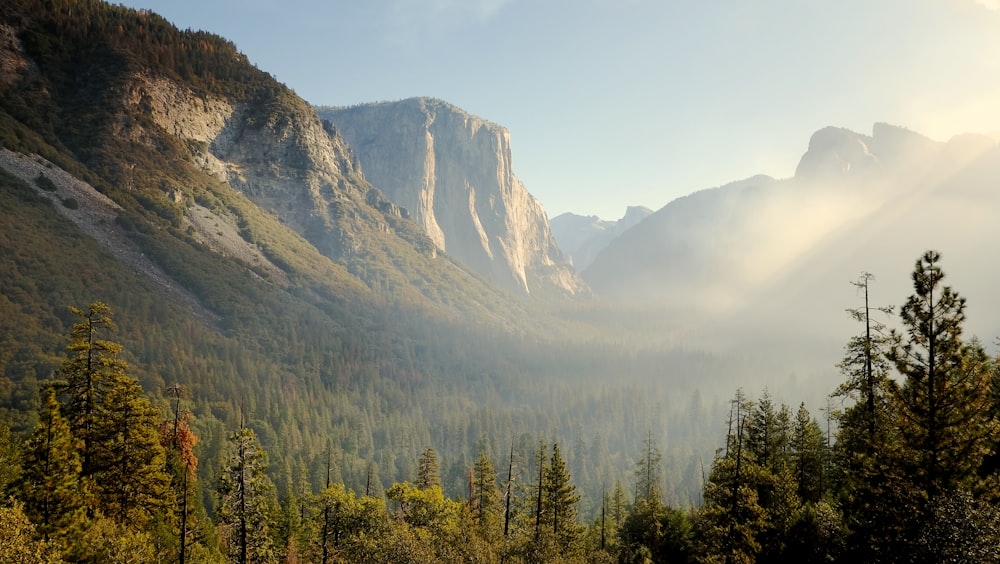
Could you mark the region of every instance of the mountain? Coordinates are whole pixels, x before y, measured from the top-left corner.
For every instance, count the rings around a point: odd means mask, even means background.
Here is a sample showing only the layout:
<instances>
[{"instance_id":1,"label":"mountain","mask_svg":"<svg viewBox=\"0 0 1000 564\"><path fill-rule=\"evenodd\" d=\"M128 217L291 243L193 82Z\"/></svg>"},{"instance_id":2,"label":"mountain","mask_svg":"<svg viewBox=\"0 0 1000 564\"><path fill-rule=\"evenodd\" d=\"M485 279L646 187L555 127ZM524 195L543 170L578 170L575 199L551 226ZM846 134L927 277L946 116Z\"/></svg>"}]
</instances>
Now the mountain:
<instances>
[{"instance_id":1,"label":"mountain","mask_svg":"<svg viewBox=\"0 0 1000 564\"><path fill-rule=\"evenodd\" d=\"M689 453L715 440L715 416L697 400L696 386L710 398L730 389L726 360L698 351L641 348L622 342L591 316L591 301L566 299L569 293L587 291L553 243L541 208L511 173L507 131L434 101L414 110L421 127L432 109L439 125L428 129L438 149L472 155L459 160L434 152L434 171L449 183L435 186L434 218L447 238L450 226L479 221L474 247L497 260L484 271L506 282L502 288L451 254L465 243L444 240L444 253L419 220L419 206L392 198L365 174L380 165L365 162L338 128L266 72L253 66L231 42L206 32L180 31L156 14L92 0L11 0L0 4L0 421L22 437L33 427L41 394L58 372L75 316L68 310L98 301L109 303L120 331L104 336L124 346L123 358L159 409L171 409L166 389L181 389L181 407L192 412L202 484L211 484L221 467L226 437L242 423L254 429L268 453L279 492L319 491L331 456L333 479L357 491L412 479L418 454L431 445L440 453L442 481L450 496L465 492L468 462L487 450L498 462L516 437L518 456L526 461L541 434L579 448L567 449L567 460L593 508L602 484L626 476L649 428L681 455L667 463L677 500L694 500L701 483ZM679 377L661 378L664 365L672 366ZM475 195L475 212L460 215Z\"/></svg>"},{"instance_id":2,"label":"mountain","mask_svg":"<svg viewBox=\"0 0 1000 564\"><path fill-rule=\"evenodd\" d=\"M594 259L612 240L654 212L643 206L629 206L624 216L616 221L603 220L596 216L583 216L567 212L553 218L550 223L552 233L561 249L569 256L575 268L580 271L586 268Z\"/></svg>"},{"instance_id":3,"label":"mountain","mask_svg":"<svg viewBox=\"0 0 1000 564\"><path fill-rule=\"evenodd\" d=\"M514 175L509 132L504 128L472 115L443 101L426 98L414 98L398 102L356 105L348 108L319 108L319 114L330 121L349 143L363 168L367 179L384 191L388 198L409 211L435 245L495 283L512 290L527 293L541 289L573 295L587 292L586 287L563 256L550 232L548 221L541 205Z\"/></svg>"},{"instance_id":4,"label":"mountain","mask_svg":"<svg viewBox=\"0 0 1000 564\"><path fill-rule=\"evenodd\" d=\"M992 253L990 245L1000 234L1000 226L987 212L1000 206L1000 149L993 139L971 134L958 136L945 143L933 141L904 128L876 123L870 136L830 126L814 133L793 177L780 180L759 176L686 196L670 203L613 241L582 274L600 297L620 303L656 304L664 329L684 336L689 344L785 359L793 355L809 356L801 366L819 366L817 358L836 358L847 337L858 330L843 311L859 305L851 282L863 272L874 273L873 295L878 305L899 305L912 291L908 277L914 261L927 249L941 250L945 272L956 289L970 300L970 330L988 342L1000 334L1000 324L985 314L1000 304L993 289L1000 281L1000 271L983 263Z\"/></svg>"}]
</instances>

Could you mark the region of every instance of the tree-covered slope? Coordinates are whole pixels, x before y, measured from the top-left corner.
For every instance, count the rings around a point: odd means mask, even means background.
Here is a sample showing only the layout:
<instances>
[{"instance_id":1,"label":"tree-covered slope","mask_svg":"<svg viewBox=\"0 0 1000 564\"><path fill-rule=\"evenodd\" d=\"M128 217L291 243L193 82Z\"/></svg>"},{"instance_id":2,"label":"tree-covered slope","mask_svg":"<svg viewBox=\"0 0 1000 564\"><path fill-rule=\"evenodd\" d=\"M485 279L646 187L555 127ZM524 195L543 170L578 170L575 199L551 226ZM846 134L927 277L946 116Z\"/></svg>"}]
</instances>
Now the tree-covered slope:
<instances>
[{"instance_id":1,"label":"tree-covered slope","mask_svg":"<svg viewBox=\"0 0 1000 564\"><path fill-rule=\"evenodd\" d=\"M178 31L157 15L92 1L12 1L0 5L0 142L4 149L0 214L0 325L0 400L4 421L22 434L30 429L43 386L60 362L72 318L68 309L100 300L112 307L127 360L147 391L165 408L167 388L179 383L197 435L204 478L217 474L223 438L240 423L240 406L270 455L281 495L294 484L321 483L326 452L334 452L337 478L356 490L365 486L371 468L380 484L412 478L417 455L431 445L441 453L445 488L462 492L467 468L483 448L497 459L515 438L525 459L540 434L572 446L564 455L590 497L582 503L591 512L601 484L628 472L641 439L651 428L677 451L671 489L680 500L696 496L699 474L690 461L713 421L690 397L719 381L720 361L697 352L660 353L601 338L592 328L581 337L574 330L591 325L584 314L572 322L557 322L535 298L516 297L491 285L437 250L417 225L365 180L342 139L293 93L248 63L232 44L210 34ZM640 394L637 382L655 382Z\"/></svg>"}]
</instances>

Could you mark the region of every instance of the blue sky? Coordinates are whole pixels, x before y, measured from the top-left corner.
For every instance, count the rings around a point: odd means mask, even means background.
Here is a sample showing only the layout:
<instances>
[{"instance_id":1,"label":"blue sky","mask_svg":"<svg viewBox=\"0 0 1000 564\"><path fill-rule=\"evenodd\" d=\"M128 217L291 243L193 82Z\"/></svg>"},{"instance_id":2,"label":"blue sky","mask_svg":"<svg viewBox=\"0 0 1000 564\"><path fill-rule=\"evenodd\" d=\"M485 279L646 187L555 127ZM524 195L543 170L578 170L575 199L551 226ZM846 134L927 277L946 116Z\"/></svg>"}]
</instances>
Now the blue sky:
<instances>
[{"instance_id":1,"label":"blue sky","mask_svg":"<svg viewBox=\"0 0 1000 564\"><path fill-rule=\"evenodd\" d=\"M903 126L943 141L960 132L1000 132L1000 0L249 0L131 0L124 5L156 11L181 28L208 30L230 39L253 61L313 104L343 105L426 96L437 97L511 130L514 171L552 217L566 211L612 219L620 218L629 204L658 208L685 194L760 173L790 177L813 132L830 124L869 134L877 120Z\"/></svg>"}]
</instances>

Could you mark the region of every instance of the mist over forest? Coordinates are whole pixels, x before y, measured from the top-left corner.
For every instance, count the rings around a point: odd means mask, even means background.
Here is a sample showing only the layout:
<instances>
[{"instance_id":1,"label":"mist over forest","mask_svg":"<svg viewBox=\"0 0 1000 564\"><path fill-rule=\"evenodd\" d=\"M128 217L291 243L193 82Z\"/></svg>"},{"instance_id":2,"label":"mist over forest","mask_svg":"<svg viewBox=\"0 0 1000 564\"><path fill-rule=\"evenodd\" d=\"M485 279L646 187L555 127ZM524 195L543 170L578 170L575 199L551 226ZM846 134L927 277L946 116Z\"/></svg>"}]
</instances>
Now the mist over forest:
<instances>
[{"instance_id":1,"label":"mist over forest","mask_svg":"<svg viewBox=\"0 0 1000 564\"><path fill-rule=\"evenodd\" d=\"M254 64L232 42L208 32L181 31L156 13L90 0L14 0L0 7L0 371L0 559L28 562L629 562L985 562L999 559L1000 395L997 351L1000 272L989 260L1000 231L1000 148L994 138L968 132L937 142L903 126L875 123L870 133L826 126L804 140L802 157L788 179L758 175L690 193L655 210L633 205L620 221L568 215L552 219L516 174L508 130L433 97L318 109Z\"/></svg>"}]
</instances>

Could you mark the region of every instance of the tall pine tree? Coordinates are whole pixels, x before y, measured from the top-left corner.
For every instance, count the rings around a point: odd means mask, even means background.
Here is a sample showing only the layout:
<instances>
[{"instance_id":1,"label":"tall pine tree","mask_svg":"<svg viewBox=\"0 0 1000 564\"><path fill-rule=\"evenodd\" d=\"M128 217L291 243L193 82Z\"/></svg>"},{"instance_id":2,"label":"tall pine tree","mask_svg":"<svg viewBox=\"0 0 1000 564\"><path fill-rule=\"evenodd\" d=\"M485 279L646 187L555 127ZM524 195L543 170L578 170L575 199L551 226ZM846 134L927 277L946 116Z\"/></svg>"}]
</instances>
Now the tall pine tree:
<instances>
[{"instance_id":1,"label":"tall pine tree","mask_svg":"<svg viewBox=\"0 0 1000 564\"><path fill-rule=\"evenodd\" d=\"M102 302L92 302L86 311L71 306L70 311L81 320L72 326L68 349L69 357L62 364L59 374L61 379L60 390L63 397L63 414L69 422L73 435L81 441L81 453L82 475L87 478L93 474L98 463L94 454L97 442L98 424L104 417L105 397L118 378L126 375L127 365L119 356L123 347L118 343L102 338L117 330L110 307Z\"/></svg>"},{"instance_id":2,"label":"tall pine tree","mask_svg":"<svg viewBox=\"0 0 1000 564\"><path fill-rule=\"evenodd\" d=\"M40 411L38 424L26 443L23 462L24 470L20 483L20 497L25 503L25 511L35 524L38 531L44 539L64 537L71 526L80 520L80 513L84 505L84 497L80 485L81 466L76 441L71 434L68 422L61 416L59 403L51 390L46 396Z\"/></svg>"},{"instance_id":3,"label":"tall pine tree","mask_svg":"<svg viewBox=\"0 0 1000 564\"><path fill-rule=\"evenodd\" d=\"M266 454L259 444L254 432L246 427L242 427L229 437L229 453L219 483L218 491L220 502L217 518L221 526L223 541L226 546L229 561L238 564L243 564L274 561L277 553L272 537L277 509L277 500L274 485L266 474L268 463Z\"/></svg>"},{"instance_id":4,"label":"tall pine tree","mask_svg":"<svg viewBox=\"0 0 1000 564\"><path fill-rule=\"evenodd\" d=\"M892 332L893 344L887 356L904 378L899 395L900 424L906 469L927 501L932 502L942 492L972 488L983 460L997 440L998 426L991 400L993 394L990 364L982 348L977 342L965 343L962 339L966 300L948 286L941 285L945 275L939 266L940 254L929 250L917 261L912 276L914 291L899 313L906 333Z\"/></svg>"}]
</instances>

